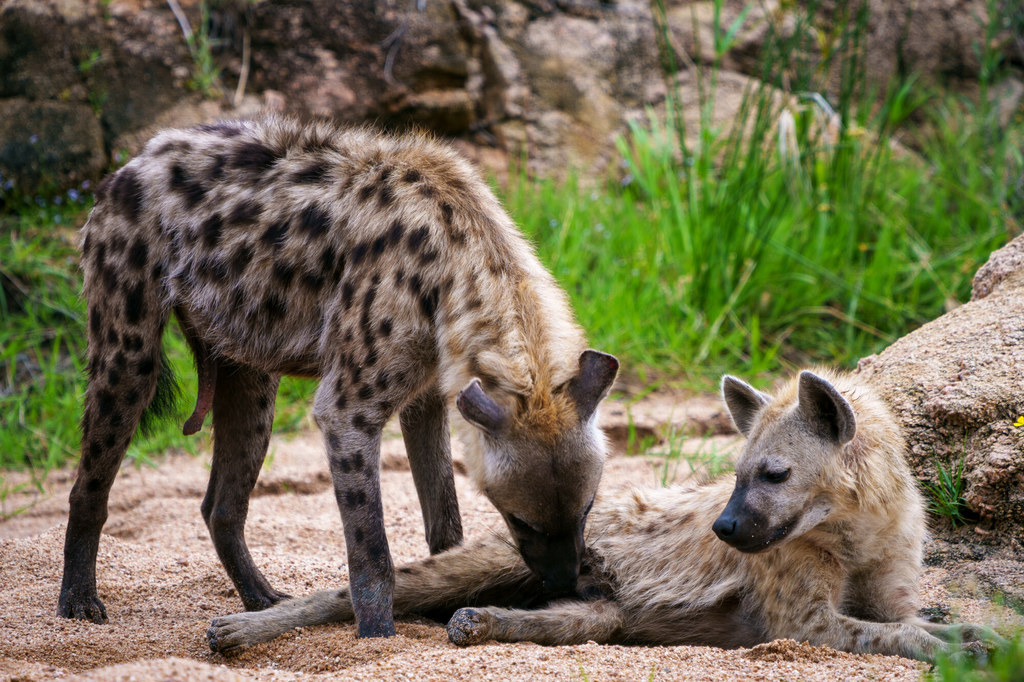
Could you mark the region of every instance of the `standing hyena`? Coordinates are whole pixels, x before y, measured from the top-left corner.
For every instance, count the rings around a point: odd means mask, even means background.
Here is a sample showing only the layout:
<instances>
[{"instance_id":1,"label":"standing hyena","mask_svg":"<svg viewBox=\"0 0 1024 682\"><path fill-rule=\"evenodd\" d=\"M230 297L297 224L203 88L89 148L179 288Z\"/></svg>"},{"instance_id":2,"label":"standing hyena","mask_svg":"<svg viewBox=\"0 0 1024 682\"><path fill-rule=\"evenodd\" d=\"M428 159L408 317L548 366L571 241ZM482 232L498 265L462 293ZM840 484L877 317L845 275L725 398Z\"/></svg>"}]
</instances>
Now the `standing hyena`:
<instances>
[{"instance_id":1,"label":"standing hyena","mask_svg":"<svg viewBox=\"0 0 1024 682\"><path fill-rule=\"evenodd\" d=\"M593 416L618 371L615 358L588 349L563 294L477 174L454 151L422 137L396 138L368 132L270 119L163 132L136 158L104 183L83 233L83 263L89 311L89 382L84 409L82 459L71 497L59 615L104 622L107 615L96 591L95 562L110 487L126 448L147 406L166 403L160 334L174 311L196 357L200 396L184 432L198 431L208 410L213 410L214 449L209 486L201 509L219 556L247 609L262 609L286 597L273 589L253 563L242 535L250 496L268 445L276 391L281 374L320 377L312 412L325 438L335 493L342 514L355 612L361 637L392 635L393 570L382 519L378 464L381 428L397 410L433 554L461 543L462 533L450 459L447 405L452 401L473 426L466 454L471 476L507 521L527 565L553 590L572 591L578 574L584 524L603 468L604 441Z\"/></svg>"},{"instance_id":2,"label":"standing hyena","mask_svg":"<svg viewBox=\"0 0 1024 682\"><path fill-rule=\"evenodd\" d=\"M931 625L918 618L918 585L925 528L923 501L904 459L904 441L889 409L854 377L825 371L803 373L771 397L730 376L723 381L723 395L737 427L748 438L733 475L698 487L627 491L609 499L599 499L591 517L585 569L601 596L591 601L555 601L540 609L459 608L447 626L450 639L461 646L490 639L548 644L602 643L693 644L723 647L750 646L777 638L793 638L852 652L934 657L946 640L992 636L984 627ZM544 596L540 586L518 557L497 539L491 538L400 569L394 595L396 612L414 613L490 604L519 607ZM216 618L207 634L212 650L224 651L270 639L294 627L353 618L349 592L341 589L285 602L267 611Z\"/></svg>"}]
</instances>

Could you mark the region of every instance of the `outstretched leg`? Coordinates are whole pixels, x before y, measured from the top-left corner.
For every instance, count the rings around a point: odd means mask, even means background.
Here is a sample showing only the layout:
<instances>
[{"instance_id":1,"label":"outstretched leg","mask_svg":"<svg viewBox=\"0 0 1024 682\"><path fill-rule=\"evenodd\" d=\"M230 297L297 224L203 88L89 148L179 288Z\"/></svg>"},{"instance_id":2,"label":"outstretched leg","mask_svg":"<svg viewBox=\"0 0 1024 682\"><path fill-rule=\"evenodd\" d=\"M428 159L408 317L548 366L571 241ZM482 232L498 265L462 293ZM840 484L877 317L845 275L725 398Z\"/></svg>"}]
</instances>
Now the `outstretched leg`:
<instances>
[{"instance_id":1,"label":"outstretched leg","mask_svg":"<svg viewBox=\"0 0 1024 682\"><path fill-rule=\"evenodd\" d=\"M427 542L431 554L437 554L461 543L463 537L450 451L450 439L446 405L437 387L431 387L400 412L400 423L413 477L423 514Z\"/></svg>"},{"instance_id":2,"label":"outstretched leg","mask_svg":"<svg viewBox=\"0 0 1024 682\"><path fill-rule=\"evenodd\" d=\"M96 584L96 560L101 530L106 520L109 492L126 450L147 406L156 399L159 406L166 406L173 394L173 381L161 358L161 335L168 315L160 307L156 282L150 279L135 257L124 271L105 261L106 244L97 243L86 263L86 294L89 301L88 322L89 375L82 421L82 452L75 483L70 494L70 510L64 550L64 570L57 611L58 616L102 623L107 621L106 608L98 596ZM160 382L163 396L156 396L159 376L167 379Z\"/></svg>"},{"instance_id":3,"label":"outstretched leg","mask_svg":"<svg viewBox=\"0 0 1024 682\"><path fill-rule=\"evenodd\" d=\"M218 555L247 610L264 609L289 596L273 589L254 563L245 542L244 529L250 497L267 450L274 414L274 400L281 377L240 365L221 362L217 368L213 404L214 449L209 482L201 510Z\"/></svg>"},{"instance_id":4,"label":"outstretched leg","mask_svg":"<svg viewBox=\"0 0 1024 682\"><path fill-rule=\"evenodd\" d=\"M524 610L497 608L462 608L454 614L446 627L450 641L459 646L468 646L492 639L503 642L527 641L545 645L559 645L580 644L592 641L599 643L613 643L620 640L624 621L623 612L617 603L604 599L593 601L563 601L538 610Z\"/></svg>"},{"instance_id":5,"label":"outstretched leg","mask_svg":"<svg viewBox=\"0 0 1024 682\"><path fill-rule=\"evenodd\" d=\"M495 536L483 541L455 548L439 555L399 568L396 574L394 593L394 609L396 614L428 613L440 610L451 612L460 607L472 604L525 604L538 597L541 585L508 542ZM272 639L294 628L351 620L355 617L349 589L320 591L310 596L285 601L265 611L235 614L214 619L206 635L213 651L224 652Z\"/></svg>"}]
</instances>

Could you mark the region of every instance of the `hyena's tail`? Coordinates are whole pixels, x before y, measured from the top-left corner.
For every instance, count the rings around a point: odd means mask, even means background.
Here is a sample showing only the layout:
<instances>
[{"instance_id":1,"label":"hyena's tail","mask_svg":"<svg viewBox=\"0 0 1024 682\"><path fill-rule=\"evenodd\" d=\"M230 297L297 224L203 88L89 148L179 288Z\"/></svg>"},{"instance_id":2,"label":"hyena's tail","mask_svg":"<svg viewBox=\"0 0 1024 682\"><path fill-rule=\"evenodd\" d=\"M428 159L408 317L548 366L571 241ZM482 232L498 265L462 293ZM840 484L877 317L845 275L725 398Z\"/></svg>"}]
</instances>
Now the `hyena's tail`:
<instances>
[{"instance_id":1,"label":"hyena's tail","mask_svg":"<svg viewBox=\"0 0 1024 682\"><path fill-rule=\"evenodd\" d=\"M166 354L165 349L161 346L159 358L159 367L155 392L151 401L144 411L140 419L139 430L142 435L151 433L154 427L159 423L177 416L177 407L182 394L172 367Z\"/></svg>"}]
</instances>

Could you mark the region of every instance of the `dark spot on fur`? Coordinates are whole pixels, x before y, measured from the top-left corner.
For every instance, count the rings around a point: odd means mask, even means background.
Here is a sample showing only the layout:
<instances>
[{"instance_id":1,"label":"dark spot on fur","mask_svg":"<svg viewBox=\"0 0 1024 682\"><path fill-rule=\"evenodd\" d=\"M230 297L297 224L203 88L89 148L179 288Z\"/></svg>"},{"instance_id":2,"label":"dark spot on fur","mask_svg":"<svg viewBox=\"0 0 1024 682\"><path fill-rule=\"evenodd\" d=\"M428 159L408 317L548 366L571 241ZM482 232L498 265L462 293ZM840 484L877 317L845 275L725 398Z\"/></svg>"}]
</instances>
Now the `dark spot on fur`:
<instances>
[{"instance_id":1,"label":"dark spot on fur","mask_svg":"<svg viewBox=\"0 0 1024 682\"><path fill-rule=\"evenodd\" d=\"M137 403L139 399L139 395L137 390L132 389L127 392L124 397L124 402L129 405L132 405Z\"/></svg>"},{"instance_id":2,"label":"dark spot on fur","mask_svg":"<svg viewBox=\"0 0 1024 682\"><path fill-rule=\"evenodd\" d=\"M135 269L143 269L147 263L148 257L148 246L141 238L137 238L133 243L129 251L128 258L128 262L131 267Z\"/></svg>"},{"instance_id":3,"label":"dark spot on fur","mask_svg":"<svg viewBox=\"0 0 1024 682\"><path fill-rule=\"evenodd\" d=\"M364 414L358 413L352 417L352 423L353 427L368 434L372 434L375 430Z\"/></svg>"},{"instance_id":4,"label":"dark spot on fur","mask_svg":"<svg viewBox=\"0 0 1024 682\"><path fill-rule=\"evenodd\" d=\"M229 224L236 225L249 224L257 220L262 211L262 203L251 199L243 200L236 204L229 215L227 221Z\"/></svg>"},{"instance_id":5,"label":"dark spot on fur","mask_svg":"<svg viewBox=\"0 0 1024 682\"><path fill-rule=\"evenodd\" d=\"M341 440L336 433L331 432L327 434L327 438L329 449L332 451L337 451L341 449Z\"/></svg>"},{"instance_id":6,"label":"dark spot on fur","mask_svg":"<svg viewBox=\"0 0 1024 682\"><path fill-rule=\"evenodd\" d=\"M236 276L240 275L245 269L251 261L253 257L253 247L247 243L243 243L236 249L230 258L229 263L229 268L232 274Z\"/></svg>"},{"instance_id":7,"label":"dark spot on fur","mask_svg":"<svg viewBox=\"0 0 1024 682\"><path fill-rule=\"evenodd\" d=\"M399 573L411 575L415 575L418 571L415 567L402 567L397 569Z\"/></svg>"},{"instance_id":8,"label":"dark spot on fur","mask_svg":"<svg viewBox=\"0 0 1024 682\"><path fill-rule=\"evenodd\" d=\"M353 385L360 382L361 376L362 368L358 365L352 362L350 366L350 371Z\"/></svg>"},{"instance_id":9,"label":"dark spot on fur","mask_svg":"<svg viewBox=\"0 0 1024 682\"><path fill-rule=\"evenodd\" d=\"M438 258L439 254L437 250L433 249L429 249L421 253L419 257L419 261L422 265L426 265L432 262Z\"/></svg>"},{"instance_id":10,"label":"dark spot on fur","mask_svg":"<svg viewBox=\"0 0 1024 682\"><path fill-rule=\"evenodd\" d=\"M118 345L120 340L118 333L114 327L109 327L107 335L107 341L109 345L114 346Z\"/></svg>"},{"instance_id":11,"label":"dark spot on fur","mask_svg":"<svg viewBox=\"0 0 1024 682\"><path fill-rule=\"evenodd\" d=\"M375 563L379 563L383 561L387 554L386 550L383 544L378 541L370 545L368 552L370 560Z\"/></svg>"},{"instance_id":12,"label":"dark spot on fur","mask_svg":"<svg viewBox=\"0 0 1024 682\"><path fill-rule=\"evenodd\" d=\"M343 393L339 393L335 403L338 410L345 410L347 406L347 398Z\"/></svg>"},{"instance_id":13,"label":"dark spot on fur","mask_svg":"<svg viewBox=\"0 0 1024 682\"><path fill-rule=\"evenodd\" d=\"M100 417L107 417L112 414L116 405L116 396L112 393L106 390L97 392L97 403Z\"/></svg>"},{"instance_id":14,"label":"dark spot on fur","mask_svg":"<svg viewBox=\"0 0 1024 682\"><path fill-rule=\"evenodd\" d=\"M142 350L143 344L143 339L141 335L134 334L125 336L125 346L128 351L135 352Z\"/></svg>"},{"instance_id":15,"label":"dark spot on fur","mask_svg":"<svg viewBox=\"0 0 1024 682\"><path fill-rule=\"evenodd\" d=\"M261 241L276 248L282 246L286 238L289 226L289 219L282 219L268 227L262 236Z\"/></svg>"},{"instance_id":16,"label":"dark spot on fur","mask_svg":"<svg viewBox=\"0 0 1024 682\"><path fill-rule=\"evenodd\" d=\"M454 228L449 230L448 235L452 243L458 246L464 245L468 239L467 234L465 230L455 229Z\"/></svg>"},{"instance_id":17,"label":"dark spot on fur","mask_svg":"<svg viewBox=\"0 0 1024 682\"><path fill-rule=\"evenodd\" d=\"M347 507L352 508L364 506L366 503L366 495L364 491L360 490L346 490L344 496L344 502Z\"/></svg>"},{"instance_id":18,"label":"dark spot on fur","mask_svg":"<svg viewBox=\"0 0 1024 682\"><path fill-rule=\"evenodd\" d=\"M360 203L364 203L373 195L374 189L372 185L366 185L361 188L358 193L358 199Z\"/></svg>"},{"instance_id":19,"label":"dark spot on fur","mask_svg":"<svg viewBox=\"0 0 1024 682\"><path fill-rule=\"evenodd\" d=\"M181 152L186 152L190 150L191 146L189 142L184 140L172 140L164 143L153 152L153 156L161 156L174 151Z\"/></svg>"},{"instance_id":20,"label":"dark spot on fur","mask_svg":"<svg viewBox=\"0 0 1024 682\"><path fill-rule=\"evenodd\" d=\"M347 281L343 284L342 291L342 305L345 310L349 309L351 306L355 291L355 287L351 281Z\"/></svg>"},{"instance_id":21,"label":"dark spot on fur","mask_svg":"<svg viewBox=\"0 0 1024 682\"><path fill-rule=\"evenodd\" d=\"M241 123L226 121L211 123L198 126L196 130L203 132L217 134L223 137L228 138L238 136L244 132L244 127Z\"/></svg>"},{"instance_id":22,"label":"dark spot on fur","mask_svg":"<svg viewBox=\"0 0 1024 682\"><path fill-rule=\"evenodd\" d=\"M315 204L311 204L304 209L300 218L300 226L308 232L311 236L318 237L323 235L330 229L331 220L329 214L322 208Z\"/></svg>"},{"instance_id":23,"label":"dark spot on fur","mask_svg":"<svg viewBox=\"0 0 1024 682\"><path fill-rule=\"evenodd\" d=\"M419 171L415 169L410 169L403 175L402 180L407 183L415 183L421 179L421 175Z\"/></svg>"},{"instance_id":24,"label":"dark spot on fur","mask_svg":"<svg viewBox=\"0 0 1024 682\"><path fill-rule=\"evenodd\" d=\"M275 260L273 267L273 276L278 285L284 288L289 287L295 275L295 269L293 265L285 261Z\"/></svg>"},{"instance_id":25,"label":"dark spot on fur","mask_svg":"<svg viewBox=\"0 0 1024 682\"><path fill-rule=\"evenodd\" d=\"M362 471L365 465L363 455L360 451L353 454L351 461L354 471Z\"/></svg>"},{"instance_id":26,"label":"dark spot on fur","mask_svg":"<svg viewBox=\"0 0 1024 682\"><path fill-rule=\"evenodd\" d=\"M321 273L305 271L302 275L300 280L303 286L313 292L318 291L322 288L325 282L325 276Z\"/></svg>"},{"instance_id":27,"label":"dark spot on fur","mask_svg":"<svg viewBox=\"0 0 1024 682\"><path fill-rule=\"evenodd\" d=\"M442 215L443 220L446 226L451 226L453 219L453 209L451 205L445 201L440 204L440 208Z\"/></svg>"},{"instance_id":28,"label":"dark spot on fur","mask_svg":"<svg viewBox=\"0 0 1024 682\"><path fill-rule=\"evenodd\" d=\"M385 318L385 319L381 321L379 328L380 329L380 333L384 338L389 337L392 332L393 326L393 322L389 319Z\"/></svg>"},{"instance_id":29,"label":"dark spot on fur","mask_svg":"<svg viewBox=\"0 0 1024 682\"><path fill-rule=\"evenodd\" d=\"M229 265L223 258L211 257L209 258L204 258L201 264L201 270L209 281L222 283L229 277Z\"/></svg>"},{"instance_id":30,"label":"dark spot on fur","mask_svg":"<svg viewBox=\"0 0 1024 682\"><path fill-rule=\"evenodd\" d=\"M297 183L306 184L313 184L326 182L332 166L327 161L320 161L311 164L295 172L292 176L292 181Z\"/></svg>"},{"instance_id":31,"label":"dark spot on fur","mask_svg":"<svg viewBox=\"0 0 1024 682\"><path fill-rule=\"evenodd\" d=\"M214 157L214 160L207 172L207 177L211 182L219 180L223 176L227 160L224 154L219 154Z\"/></svg>"},{"instance_id":32,"label":"dark spot on fur","mask_svg":"<svg viewBox=\"0 0 1024 682\"><path fill-rule=\"evenodd\" d=\"M241 144L235 149L230 162L234 167L252 174L260 174L270 169L275 163L277 158L274 152L263 144L253 141L249 141Z\"/></svg>"},{"instance_id":33,"label":"dark spot on fur","mask_svg":"<svg viewBox=\"0 0 1024 682\"><path fill-rule=\"evenodd\" d=\"M110 184L110 197L120 211L127 215L130 220L137 221L141 210L143 188L134 169L130 168L124 168L116 174Z\"/></svg>"},{"instance_id":34,"label":"dark spot on fur","mask_svg":"<svg viewBox=\"0 0 1024 682\"><path fill-rule=\"evenodd\" d=\"M427 241L429 237L429 228L426 226L422 226L410 232L407 239L407 244L410 251L416 253Z\"/></svg>"},{"instance_id":35,"label":"dark spot on fur","mask_svg":"<svg viewBox=\"0 0 1024 682\"><path fill-rule=\"evenodd\" d=\"M364 534L363 529L357 528L354 533L354 539L357 544L361 544L364 540Z\"/></svg>"},{"instance_id":36,"label":"dark spot on fur","mask_svg":"<svg viewBox=\"0 0 1024 682\"><path fill-rule=\"evenodd\" d=\"M365 364L370 367L375 366L379 359L379 354L378 349L374 346L370 346L367 352L365 360Z\"/></svg>"},{"instance_id":37,"label":"dark spot on fur","mask_svg":"<svg viewBox=\"0 0 1024 682\"><path fill-rule=\"evenodd\" d=\"M98 336L101 332L102 326L102 319L98 310L95 306L91 306L88 313L89 317L90 328L93 333Z\"/></svg>"},{"instance_id":38,"label":"dark spot on fur","mask_svg":"<svg viewBox=\"0 0 1024 682\"><path fill-rule=\"evenodd\" d=\"M408 284L409 288L414 294L419 295L422 289L422 282L419 274L413 274L408 280Z\"/></svg>"},{"instance_id":39,"label":"dark spot on fur","mask_svg":"<svg viewBox=\"0 0 1024 682\"><path fill-rule=\"evenodd\" d=\"M144 311L144 297L145 291L143 282L139 282L132 286L128 287L125 292L125 315L126 319L129 324L137 324L140 320Z\"/></svg>"},{"instance_id":40,"label":"dark spot on fur","mask_svg":"<svg viewBox=\"0 0 1024 682\"><path fill-rule=\"evenodd\" d=\"M437 309L439 297L439 289L435 285L429 292L425 292L420 296L419 301L420 307L424 315L429 319L433 319L435 313Z\"/></svg>"},{"instance_id":41,"label":"dark spot on fur","mask_svg":"<svg viewBox=\"0 0 1024 682\"><path fill-rule=\"evenodd\" d=\"M116 386L120 381L120 373L116 369L112 368L107 372L107 383L111 386Z\"/></svg>"},{"instance_id":42,"label":"dark spot on fur","mask_svg":"<svg viewBox=\"0 0 1024 682\"><path fill-rule=\"evenodd\" d=\"M389 374L386 372L382 372L378 376L375 382L375 386L378 390L382 391L386 390L389 384Z\"/></svg>"},{"instance_id":43,"label":"dark spot on fur","mask_svg":"<svg viewBox=\"0 0 1024 682\"><path fill-rule=\"evenodd\" d=\"M365 243L358 243L353 249L351 254L352 264L357 266L365 257L369 248L369 246Z\"/></svg>"},{"instance_id":44,"label":"dark spot on fur","mask_svg":"<svg viewBox=\"0 0 1024 682\"><path fill-rule=\"evenodd\" d=\"M153 265L151 272L151 278L155 280L160 280L163 276L165 271L165 267L162 262L158 262Z\"/></svg>"},{"instance_id":45,"label":"dark spot on fur","mask_svg":"<svg viewBox=\"0 0 1024 682\"><path fill-rule=\"evenodd\" d=\"M205 245L209 248L214 248L218 243L222 234L223 221L220 213L214 213L202 223L200 230Z\"/></svg>"},{"instance_id":46,"label":"dark spot on fur","mask_svg":"<svg viewBox=\"0 0 1024 682\"><path fill-rule=\"evenodd\" d=\"M360 400L366 400L370 399L373 395L373 388L370 386L365 384L361 385L358 391L358 396Z\"/></svg>"},{"instance_id":47,"label":"dark spot on fur","mask_svg":"<svg viewBox=\"0 0 1024 682\"><path fill-rule=\"evenodd\" d=\"M394 199L394 192L392 188L389 184L381 184L380 193L378 198L380 207L384 208L390 205Z\"/></svg>"},{"instance_id":48,"label":"dark spot on fur","mask_svg":"<svg viewBox=\"0 0 1024 682\"><path fill-rule=\"evenodd\" d=\"M180 193L185 199L189 207L194 207L204 199L207 191L201 183L190 178L184 168L179 164L174 164L171 169L171 179L170 184L172 189Z\"/></svg>"},{"instance_id":49,"label":"dark spot on fur","mask_svg":"<svg viewBox=\"0 0 1024 682\"><path fill-rule=\"evenodd\" d=\"M395 282L396 286L402 285L405 278L405 274L404 270L400 269L395 273Z\"/></svg>"},{"instance_id":50,"label":"dark spot on fur","mask_svg":"<svg viewBox=\"0 0 1024 682\"><path fill-rule=\"evenodd\" d=\"M273 321L279 320L285 317L287 310L285 301L275 293L271 292L263 302L263 308L268 318Z\"/></svg>"},{"instance_id":51,"label":"dark spot on fur","mask_svg":"<svg viewBox=\"0 0 1024 682\"><path fill-rule=\"evenodd\" d=\"M115 236L110 239L109 243L111 252L118 254L122 254L127 246L127 241L125 237L119 236Z\"/></svg>"},{"instance_id":52,"label":"dark spot on fur","mask_svg":"<svg viewBox=\"0 0 1024 682\"><path fill-rule=\"evenodd\" d=\"M149 358L144 358L138 361L136 365L136 373L140 376L148 376L154 372L156 365L154 358L148 357Z\"/></svg>"},{"instance_id":53,"label":"dark spot on fur","mask_svg":"<svg viewBox=\"0 0 1024 682\"><path fill-rule=\"evenodd\" d=\"M436 196L436 189L432 186L428 184L421 184L419 187L419 191L422 196L426 198L431 199Z\"/></svg>"},{"instance_id":54,"label":"dark spot on fur","mask_svg":"<svg viewBox=\"0 0 1024 682\"><path fill-rule=\"evenodd\" d=\"M464 309L467 313L478 309L483 305L481 299L475 297L470 299L469 299L465 305Z\"/></svg>"},{"instance_id":55,"label":"dark spot on fur","mask_svg":"<svg viewBox=\"0 0 1024 682\"><path fill-rule=\"evenodd\" d=\"M110 449L114 447L116 443L116 437L114 433L110 433L105 436L104 442L104 448Z\"/></svg>"}]
</instances>

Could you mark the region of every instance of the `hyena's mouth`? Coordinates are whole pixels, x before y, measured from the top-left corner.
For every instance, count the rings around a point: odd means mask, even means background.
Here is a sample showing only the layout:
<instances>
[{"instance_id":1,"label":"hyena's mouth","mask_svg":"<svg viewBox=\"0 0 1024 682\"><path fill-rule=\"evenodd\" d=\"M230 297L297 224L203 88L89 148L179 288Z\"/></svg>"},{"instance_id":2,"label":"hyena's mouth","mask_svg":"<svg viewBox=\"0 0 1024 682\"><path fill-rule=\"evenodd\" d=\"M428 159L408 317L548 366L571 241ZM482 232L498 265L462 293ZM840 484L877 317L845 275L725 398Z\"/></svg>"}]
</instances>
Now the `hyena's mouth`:
<instances>
[{"instance_id":1,"label":"hyena's mouth","mask_svg":"<svg viewBox=\"0 0 1024 682\"><path fill-rule=\"evenodd\" d=\"M777 527L771 534L766 537L757 537L737 538L737 540L729 543L736 549L744 553L758 553L766 550L780 543L789 537L793 529L796 527L799 520L799 516L795 516Z\"/></svg>"}]
</instances>

